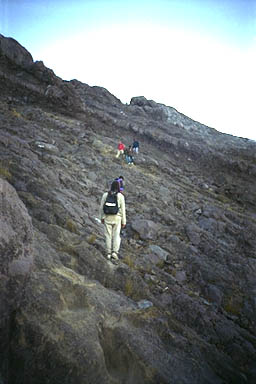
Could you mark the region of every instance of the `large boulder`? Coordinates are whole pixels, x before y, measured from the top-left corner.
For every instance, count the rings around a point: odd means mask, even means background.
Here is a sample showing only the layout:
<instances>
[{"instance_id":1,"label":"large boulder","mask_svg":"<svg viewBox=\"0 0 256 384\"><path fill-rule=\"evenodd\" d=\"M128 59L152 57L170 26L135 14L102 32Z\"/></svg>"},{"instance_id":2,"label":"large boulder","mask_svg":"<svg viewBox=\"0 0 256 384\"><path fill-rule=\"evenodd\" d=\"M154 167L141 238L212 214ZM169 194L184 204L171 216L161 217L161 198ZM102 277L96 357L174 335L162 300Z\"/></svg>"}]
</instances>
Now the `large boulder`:
<instances>
[{"instance_id":1,"label":"large boulder","mask_svg":"<svg viewBox=\"0 0 256 384\"><path fill-rule=\"evenodd\" d=\"M143 240L151 239L152 240L157 238L157 234L159 229L159 227L156 223L151 220L148 220L140 218L136 218L132 221L131 225L132 229L137 233L142 240Z\"/></svg>"}]
</instances>

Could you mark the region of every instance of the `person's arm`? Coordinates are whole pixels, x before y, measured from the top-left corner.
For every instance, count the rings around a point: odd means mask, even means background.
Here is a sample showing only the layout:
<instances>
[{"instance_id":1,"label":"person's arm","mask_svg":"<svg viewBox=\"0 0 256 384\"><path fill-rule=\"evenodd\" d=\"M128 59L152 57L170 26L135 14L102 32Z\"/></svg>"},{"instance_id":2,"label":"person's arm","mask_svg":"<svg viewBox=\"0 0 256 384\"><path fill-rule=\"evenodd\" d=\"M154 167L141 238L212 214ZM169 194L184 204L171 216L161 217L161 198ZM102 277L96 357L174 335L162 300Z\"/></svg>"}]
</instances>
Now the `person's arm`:
<instances>
[{"instance_id":1,"label":"person's arm","mask_svg":"<svg viewBox=\"0 0 256 384\"><path fill-rule=\"evenodd\" d=\"M120 193L119 194L121 215L121 221L122 227L123 229L126 225L126 213L125 200L124 196Z\"/></svg>"},{"instance_id":2,"label":"person's arm","mask_svg":"<svg viewBox=\"0 0 256 384\"><path fill-rule=\"evenodd\" d=\"M99 213L99 217L102 223L104 223L104 214L105 216L103 209L104 204L106 199L106 193L104 193L101 200L100 208Z\"/></svg>"}]
</instances>

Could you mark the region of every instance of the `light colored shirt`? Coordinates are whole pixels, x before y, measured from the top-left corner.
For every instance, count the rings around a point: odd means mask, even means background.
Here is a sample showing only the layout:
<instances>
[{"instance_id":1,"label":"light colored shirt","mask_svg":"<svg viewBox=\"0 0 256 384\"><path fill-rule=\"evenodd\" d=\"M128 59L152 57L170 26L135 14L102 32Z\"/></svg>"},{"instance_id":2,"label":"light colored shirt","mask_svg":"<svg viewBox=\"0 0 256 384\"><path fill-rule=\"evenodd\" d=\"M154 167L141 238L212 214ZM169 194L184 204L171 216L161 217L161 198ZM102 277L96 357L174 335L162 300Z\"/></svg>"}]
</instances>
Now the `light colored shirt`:
<instances>
[{"instance_id":1,"label":"light colored shirt","mask_svg":"<svg viewBox=\"0 0 256 384\"><path fill-rule=\"evenodd\" d=\"M121 223L122 225L126 225L126 216L125 199L123 195L124 194L118 193L117 195L117 199L119 210L117 214L115 215L106 215L103 210L103 207L107 197L108 193L109 192L105 192L102 197L100 206L100 210L99 214L100 220L104 219L108 223L116 223L120 216L121 218Z\"/></svg>"}]
</instances>

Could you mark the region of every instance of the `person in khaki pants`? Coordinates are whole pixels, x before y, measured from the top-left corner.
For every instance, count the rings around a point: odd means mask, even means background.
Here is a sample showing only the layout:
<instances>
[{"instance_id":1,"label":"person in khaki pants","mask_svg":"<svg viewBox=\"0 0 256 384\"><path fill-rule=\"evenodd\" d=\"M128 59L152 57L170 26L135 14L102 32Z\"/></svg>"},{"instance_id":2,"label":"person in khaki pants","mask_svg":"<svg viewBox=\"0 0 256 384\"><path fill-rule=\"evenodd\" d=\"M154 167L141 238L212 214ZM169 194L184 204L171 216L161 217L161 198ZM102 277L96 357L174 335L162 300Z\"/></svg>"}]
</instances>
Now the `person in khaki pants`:
<instances>
[{"instance_id":1,"label":"person in khaki pants","mask_svg":"<svg viewBox=\"0 0 256 384\"><path fill-rule=\"evenodd\" d=\"M119 260L118 254L121 242L120 232L122 227L123 229L126 225L126 214L125 201L124 194L120 193L119 184L116 180L112 182L110 191L104 193L101 200L100 209L100 219L104 226L104 231L106 244L107 258L110 259ZM115 195L116 193L118 208L118 212L115 214L104 214L104 205L109 194Z\"/></svg>"},{"instance_id":2,"label":"person in khaki pants","mask_svg":"<svg viewBox=\"0 0 256 384\"><path fill-rule=\"evenodd\" d=\"M120 141L118 145L118 148L116 156L117 159L120 155L120 154L122 155L124 154L125 146L121 141Z\"/></svg>"}]
</instances>

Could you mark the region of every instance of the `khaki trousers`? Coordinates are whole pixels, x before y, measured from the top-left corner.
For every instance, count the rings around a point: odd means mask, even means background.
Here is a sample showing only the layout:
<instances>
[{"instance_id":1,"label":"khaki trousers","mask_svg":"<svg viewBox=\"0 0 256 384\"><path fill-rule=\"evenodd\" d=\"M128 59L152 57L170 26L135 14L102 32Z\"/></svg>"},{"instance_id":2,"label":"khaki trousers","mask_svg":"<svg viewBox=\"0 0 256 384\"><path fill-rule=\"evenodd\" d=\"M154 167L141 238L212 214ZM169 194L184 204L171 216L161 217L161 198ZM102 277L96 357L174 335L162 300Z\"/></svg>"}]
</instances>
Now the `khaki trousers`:
<instances>
[{"instance_id":1,"label":"khaki trousers","mask_svg":"<svg viewBox=\"0 0 256 384\"><path fill-rule=\"evenodd\" d=\"M116 157L117 159L120 155L121 154L125 153L124 152L124 150L118 150L117 153Z\"/></svg>"},{"instance_id":2,"label":"khaki trousers","mask_svg":"<svg viewBox=\"0 0 256 384\"><path fill-rule=\"evenodd\" d=\"M118 253L120 247L121 239L120 235L121 227L121 217L116 215L115 222L112 223L104 221L104 229L106 245L106 249L108 254L113 252Z\"/></svg>"}]
</instances>

